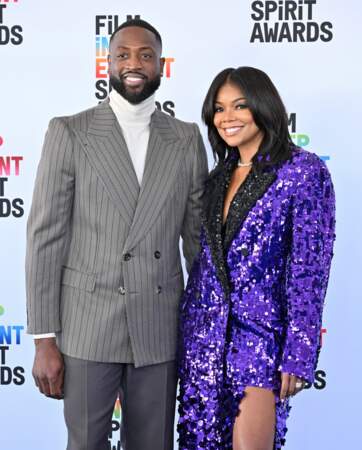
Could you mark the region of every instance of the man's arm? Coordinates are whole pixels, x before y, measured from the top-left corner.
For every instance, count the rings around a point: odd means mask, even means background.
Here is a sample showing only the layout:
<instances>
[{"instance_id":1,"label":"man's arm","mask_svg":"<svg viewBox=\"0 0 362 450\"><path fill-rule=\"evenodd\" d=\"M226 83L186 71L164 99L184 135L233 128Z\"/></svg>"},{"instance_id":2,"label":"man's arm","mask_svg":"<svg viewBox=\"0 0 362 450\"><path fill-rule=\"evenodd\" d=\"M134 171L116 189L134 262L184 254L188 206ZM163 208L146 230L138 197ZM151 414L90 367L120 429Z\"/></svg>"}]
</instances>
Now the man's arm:
<instances>
[{"instance_id":1,"label":"man's arm","mask_svg":"<svg viewBox=\"0 0 362 450\"><path fill-rule=\"evenodd\" d=\"M208 174L208 168L206 150L198 127L195 123L194 128L195 132L192 137L190 144L193 148L191 149L193 156L192 178L190 188L181 234L183 239L183 253L186 260L186 268L189 273L193 262L199 249L199 243L201 223L202 197L204 190L205 181Z\"/></svg>"},{"instance_id":2,"label":"man's arm","mask_svg":"<svg viewBox=\"0 0 362 450\"><path fill-rule=\"evenodd\" d=\"M32 204L27 225L26 278L28 333L39 335L60 332L59 302L60 296L61 272L65 250L67 246L68 234L71 217L74 191L74 173L73 150L72 142L69 130L64 121L60 119L53 119L50 123L46 136L36 178ZM35 340L36 352L33 370L33 374L36 383L42 393L57 398L61 397L64 370L62 357L56 345L54 336Z\"/></svg>"}]
</instances>

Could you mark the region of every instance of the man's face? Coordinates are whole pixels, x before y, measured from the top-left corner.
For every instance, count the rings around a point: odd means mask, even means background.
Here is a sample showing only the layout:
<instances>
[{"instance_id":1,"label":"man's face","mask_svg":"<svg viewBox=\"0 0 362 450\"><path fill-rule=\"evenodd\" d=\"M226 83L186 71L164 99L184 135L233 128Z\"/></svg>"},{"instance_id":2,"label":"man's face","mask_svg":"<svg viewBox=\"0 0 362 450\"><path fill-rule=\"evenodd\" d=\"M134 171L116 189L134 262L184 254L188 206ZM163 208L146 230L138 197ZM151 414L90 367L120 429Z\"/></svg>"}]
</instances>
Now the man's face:
<instances>
[{"instance_id":1,"label":"man's face","mask_svg":"<svg viewBox=\"0 0 362 450\"><path fill-rule=\"evenodd\" d=\"M110 85L121 95L128 101L133 104L138 104L153 94L159 87L164 64L164 60L161 56L161 46L152 32L146 29L135 26L131 26L120 30L115 36L110 46L110 52L108 57Z\"/></svg>"}]
</instances>

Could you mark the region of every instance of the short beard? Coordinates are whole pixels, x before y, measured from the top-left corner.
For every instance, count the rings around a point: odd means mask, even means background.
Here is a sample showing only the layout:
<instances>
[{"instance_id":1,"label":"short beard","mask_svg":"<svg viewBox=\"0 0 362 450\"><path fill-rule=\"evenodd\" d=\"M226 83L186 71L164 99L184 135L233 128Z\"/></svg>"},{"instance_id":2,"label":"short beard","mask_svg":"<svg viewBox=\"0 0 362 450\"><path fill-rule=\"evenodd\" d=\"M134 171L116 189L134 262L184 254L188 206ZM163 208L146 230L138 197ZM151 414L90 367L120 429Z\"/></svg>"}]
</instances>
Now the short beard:
<instances>
[{"instance_id":1,"label":"short beard","mask_svg":"<svg viewBox=\"0 0 362 450\"><path fill-rule=\"evenodd\" d=\"M161 80L160 74L153 79L145 83L144 87L141 92L135 93L129 92L126 87L121 76L121 79L113 75L110 75L109 81L112 88L116 91L125 99L130 103L135 105L140 103L151 96L155 91L159 88Z\"/></svg>"}]
</instances>

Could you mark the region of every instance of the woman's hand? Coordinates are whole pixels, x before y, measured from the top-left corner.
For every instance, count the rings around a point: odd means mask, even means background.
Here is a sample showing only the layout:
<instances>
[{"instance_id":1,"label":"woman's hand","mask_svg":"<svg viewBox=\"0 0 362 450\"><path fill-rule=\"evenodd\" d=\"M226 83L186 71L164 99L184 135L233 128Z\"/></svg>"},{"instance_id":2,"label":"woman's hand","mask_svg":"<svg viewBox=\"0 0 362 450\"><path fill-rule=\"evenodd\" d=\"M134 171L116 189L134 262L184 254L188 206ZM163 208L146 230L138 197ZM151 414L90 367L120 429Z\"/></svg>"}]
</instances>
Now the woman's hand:
<instances>
[{"instance_id":1,"label":"woman's hand","mask_svg":"<svg viewBox=\"0 0 362 450\"><path fill-rule=\"evenodd\" d=\"M281 384L280 399L284 401L287 397L295 395L299 392L304 388L305 382L304 380L288 373L283 372L281 375Z\"/></svg>"}]
</instances>

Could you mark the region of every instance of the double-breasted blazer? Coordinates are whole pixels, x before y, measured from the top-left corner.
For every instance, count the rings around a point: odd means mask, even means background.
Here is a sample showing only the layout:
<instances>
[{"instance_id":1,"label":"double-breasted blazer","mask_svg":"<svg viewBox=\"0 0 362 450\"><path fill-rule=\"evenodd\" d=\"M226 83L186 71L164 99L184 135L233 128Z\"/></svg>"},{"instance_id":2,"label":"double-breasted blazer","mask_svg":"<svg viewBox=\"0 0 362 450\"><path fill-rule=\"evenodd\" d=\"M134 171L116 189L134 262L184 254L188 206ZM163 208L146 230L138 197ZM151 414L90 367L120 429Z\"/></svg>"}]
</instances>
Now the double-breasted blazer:
<instances>
[{"instance_id":1,"label":"double-breasted blazer","mask_svg":"<svg viewBox=\"0 0 362 450\"><path fill-rule=\"evenodd\" d=\"M52 119L47 132L37 174L27 230L26 279L28 323L28 332L34 334L55 332L60 350L70 356L91 360L109 362L134 362L136 366L148 365L175 359L176 349L178 304L183 287L183 277L179 246L181 235L187 269L191 266L199 244L201 198L207 171L206 153L197 125L183 122L156 110L151 117L150 133L143 179L140 187L120 126L107 101L95 107L73 116Z\"/></svg>"}]
</instances>

